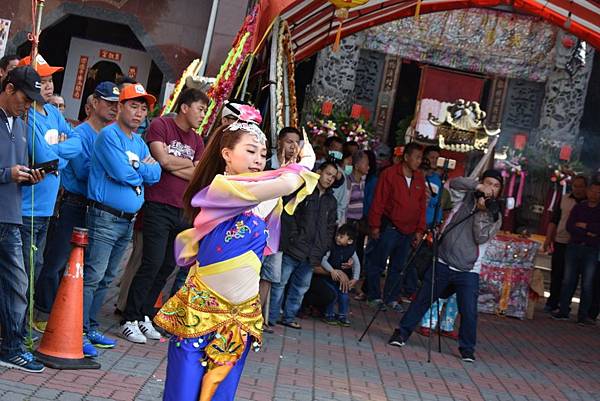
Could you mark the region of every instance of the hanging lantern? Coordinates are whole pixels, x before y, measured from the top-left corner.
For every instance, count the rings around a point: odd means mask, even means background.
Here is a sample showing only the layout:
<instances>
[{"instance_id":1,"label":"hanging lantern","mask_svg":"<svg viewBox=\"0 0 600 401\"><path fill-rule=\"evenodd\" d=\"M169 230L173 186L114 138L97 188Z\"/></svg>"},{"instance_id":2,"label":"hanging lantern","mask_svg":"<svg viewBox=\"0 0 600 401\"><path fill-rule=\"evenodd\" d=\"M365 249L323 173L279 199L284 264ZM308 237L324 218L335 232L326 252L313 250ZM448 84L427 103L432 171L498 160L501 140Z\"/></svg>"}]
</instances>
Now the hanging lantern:
<instances>
[{"instance_id":1,"label":"hanging lantern","mask_svg":"<svg viewBox=\"0 0 600 401\"><path fill-rule=\"evenodd\" d=\"M324 116L330 116L332 112L333 107L333 103L330 101L324 101L322 105L321 112Z\"/></svg>"},{"instance_id":2,"label":"hanging lantern","mask_svg":"<svg viewBox=\"0 0 600 401\"><path fill-rule=\"evenodd\" d=\"M572 151L572 147L569 145L566 144L562 146L560 150L559 159L562 161L569 161L571 157Z\"/></svg>"},{"instance_id":3,"label":"hanging lantern","mask_svg":"<svg viewBox=\"0 0 600 401\"><path fill-rule=\"evenodd\" d=\"M366 4L370 0L329 0L330 3L333 4L336 8L334 15L338 20L339 23L338 28L333 46L333 51L336 52L338 51L341 38L341 33L344 20L348 18L350 9L356 7Z\"/></svg>"},{"instance_id":4,"label":"hanging lantern","mask_svg":"<svg viewBox=\"0 0 600 401\"><path fill-rule=\"evenodd\" d=\"M369 109L365 108L362 108L361 111L361 118L362 116L363 120L368 121L370 120L370 113Z\"/></svg>"},{"instance_id":5,"label":"hanging lantern","mask_svg":"<svg viewBox=\"0 0 600 401\"><path fill-rule=\"evenodd\" d=\"M563 47L565 47L566 49L570 49L575 45L575 41L570 37L566 36L564 37L563 37L561 42L562 42Z\"/></svg>"},{"instance_id":6,"label":"hanging lantern","mask_svg":"<svg viewBox=\"0 0 600 401\"><path fill-rule=\"evenodd\" d=\"M518 133L514 135L513 140L513 146L515 150L521 151L525 148L527 140L527 135L524 133Z\"/></svg>"},{"instance_id":7,"label":"hanging lantern","mask_svg":"<svg viewBox=\"0 0 600 401\"><path fill-rule=\"evenodd\" d=\"M362 110L362 106L359 104L353 104L351 110L351 115L350 113L351 118L356 119L357 119L361 116Z\"/></svg>"}]
</instances>

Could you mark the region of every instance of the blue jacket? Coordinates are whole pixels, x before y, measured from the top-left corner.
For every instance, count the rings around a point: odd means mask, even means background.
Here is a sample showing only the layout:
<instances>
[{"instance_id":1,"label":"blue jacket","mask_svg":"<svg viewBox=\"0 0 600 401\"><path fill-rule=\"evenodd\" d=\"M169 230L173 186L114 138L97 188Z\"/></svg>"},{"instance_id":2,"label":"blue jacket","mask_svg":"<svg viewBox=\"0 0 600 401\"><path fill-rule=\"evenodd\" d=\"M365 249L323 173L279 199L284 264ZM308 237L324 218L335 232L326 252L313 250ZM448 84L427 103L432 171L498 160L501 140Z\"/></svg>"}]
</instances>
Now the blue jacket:
<instances>
[{"instance_id":1,"label":"blue jacket","mask_svg":"<svg viewBox=\"0 0 600 401\"><path fill-rule=\"evenodd\" d=\"M22 192L22 215L32 217L48 217L53 215L57 196L60 185L60 173L66 167L69 160L77 156L81 151L81 142L78 135L67 122L58 109L54 105L46 104L44 108L46 116L31 108L28 114L28 125L27 132L29 160L31 165L59 159L59 175L53 174L47 174L44 180L33 186L24 186ZM59 143L58 138L60 134L67 134L67 140Z\"/></svg>"},{"instance_id":2,"label":"blue jacket","mask_svg":"<svg viewBox=\"0 0 600 401\"><path fill-rule=\"evenodd\" d=\"M121 211L135 213L140 209L144 202L144 185L151 185L159 181L161 173L161 168L159 164L147 164L140 162L150 154L147 145L139 135L133 134L130 139L119 127L116 122L101 130L97 137L93 147L88 185L88 198ZM139 169L135 169L132 164L133 160L139 160ZM141 190L140 194L136 193L136 186Z\"/></svg>"},{"instance_id":3,"label":"blue jacket","mask_svg":"<svg viewBox=\"0 0 600 401\"><path fill-rule=\"evenodd\" d=\"M70 160L62 175L62 186L69 192L82 195L87 197L87 184L90 171L91 158L94 142L98 134L88 122L84 122L74 129L79 134L82 146L80 154L76 157Z\"/></svg>"},{"instance_id":4,"label":"blue jacket","mask_svg":"<svg viewBox=\"0 0 600 401\"><path fill-rule=\"evenodd\" d=\"M426 211L426 223L428 227L434 222L434 218L435 210L438 204L441 200L441 196L443 191L442 184L441 176L433 171L432 175L426 176L426 190L430 195L429 200ZM441 220L443 211L440 204L435 222L437 225ZM437 189L437 194L430 193L432 188L435 192Z\"/></svg>"}]
</instances>

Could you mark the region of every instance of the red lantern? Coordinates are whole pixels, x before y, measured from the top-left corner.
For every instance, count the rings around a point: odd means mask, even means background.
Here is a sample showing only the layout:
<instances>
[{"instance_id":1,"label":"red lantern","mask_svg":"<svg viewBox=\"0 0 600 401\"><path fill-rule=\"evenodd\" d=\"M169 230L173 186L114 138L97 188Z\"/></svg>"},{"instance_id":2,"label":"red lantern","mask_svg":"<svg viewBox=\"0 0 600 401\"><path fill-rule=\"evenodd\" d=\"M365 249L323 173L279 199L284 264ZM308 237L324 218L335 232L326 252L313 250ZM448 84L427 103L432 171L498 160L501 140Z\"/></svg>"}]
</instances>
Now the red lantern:
<instances>
[{"instance_id":1,"label":"red lantern","mask_svg":"<svg viewBox=\"0 0 600 401\"><path fill-rule=\"evenodd\" d=\"M575 41L570 37L566 36L562 38L562 45L567 49L568 49L572 48L575 44Z\"/></svg>"},{"instance_id":2,"label":"red lantern","mask_svg":"<svg viewBox=\"0 0 600 401\"><path fill-rule=\"evenodd\" d=\"M570 145L566 145L566 144L562 146L560 150L559 159L562 161L569 161L571 157L572 152L572 148Z\"/></svg>"},{"instance_id":3,"label":"red lantern","mask_svg":"<svg viewBox=\"0 0 600 401\"><path fill-rule=\"evenodd\" d=\"M365 108L362 108L361 112L361 116L365 121L369 121L370 119L370 113L369 109Z\"/></svg>"},{"instance_id":4,"label":"red lantern","mask_svg":"<svg viewBox=\"0 0 600 401\"><path fill-rule=\"evenodd\" d=\"M321 112L324 116L330 116L332 112L333 107L333 103L330 101L324 101L322 105Z\"/></svg>"},{"instance_id":5,"label":"red lantern","mask_svg":"<svg viewBox=\"0 0 600 401\"><path fill-rule=\"evenodd\" d=\"M353 104L352 107L350 116L354 119L358 119L361 115L362 110L362 106L359 104Z\"/></svg>"},{"instance_id":6,"label":"red lantern","mask_svg":"<svg viewBox=\"0 0 600 401\"><path fill-rule=\"evenodd\" d=\"M513 140L513 145L515 150L521 151L525 148L527 140L527 135L524 133L518 133L514 135Z\"/></svg>"}]
</instances>

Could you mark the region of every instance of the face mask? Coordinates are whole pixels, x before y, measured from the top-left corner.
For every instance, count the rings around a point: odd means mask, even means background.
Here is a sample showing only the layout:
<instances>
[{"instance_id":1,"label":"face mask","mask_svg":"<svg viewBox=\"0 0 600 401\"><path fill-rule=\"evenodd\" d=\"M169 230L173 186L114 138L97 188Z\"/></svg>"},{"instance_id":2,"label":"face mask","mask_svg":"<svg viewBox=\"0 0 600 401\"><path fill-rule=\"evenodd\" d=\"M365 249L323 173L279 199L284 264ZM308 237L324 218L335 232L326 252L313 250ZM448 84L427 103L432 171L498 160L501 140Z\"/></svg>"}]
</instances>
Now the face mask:
<instances>
[{"instance_id":1,"label":"face mask","mask_svg":"<svg viewBox=\"0 0 600 401\"><path fill-rule=\"evenodd\" d=\"M338 151L329 151L329 155L338 160L340 160L344 157L343 156L342 152Z\"/></svg>"},{"instance_id":2,"label":"face mask","mask_svg":"<svg viewBox=\"0 0 600 401\"><path fill-rule=\"evenodd\" d=\"M352 165L348 165L344 167L344 172L347 176L348 175L352 174L353 170L353 166Z\"/></svg>"}]
</instances>

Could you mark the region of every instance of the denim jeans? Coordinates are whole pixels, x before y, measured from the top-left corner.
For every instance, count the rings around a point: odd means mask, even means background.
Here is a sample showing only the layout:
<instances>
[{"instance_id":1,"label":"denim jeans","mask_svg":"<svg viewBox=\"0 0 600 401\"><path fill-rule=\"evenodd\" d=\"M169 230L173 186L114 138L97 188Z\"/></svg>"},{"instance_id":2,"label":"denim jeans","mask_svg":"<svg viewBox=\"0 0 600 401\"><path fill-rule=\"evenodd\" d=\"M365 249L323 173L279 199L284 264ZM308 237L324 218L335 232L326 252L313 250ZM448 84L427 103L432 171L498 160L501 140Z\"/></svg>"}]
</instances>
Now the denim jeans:
<instances>
[{"instance_id":1,"label":"denim jeans","mask_svg":"<svg viewBox=\"0 0 600 401\"><path fill-rule=\"evenodd\" d=\"M594 287L594 281L598 256L598 248L583 245L569 244L567 246L565 258L566 262L563 284L561 291L560 310L560 314L569 315L571 300L579 281L581 275L581 298L578 311L578 320L587 319L592 302Z\"/></svg>"},{"instance_id":2,"label":"denim jeans","mask_svg":"<svg viewBox=\"0 0 600 401\"><path fill-rule=\"evenodd\" d=\"M41 312L48 314L51 312L52 306L72 248L70 241L73 230L76 227L85 228L86 205L82 202L66 198L61 203L57 219L50 226L46 249L44 255L44 262L36 282L34 295L35 301L35 309Z\"/></svg>"},{"instance_id":3,"label":"denim jeans","mask_svg":"<svg viewBox=\"0 0 600 401\"><path fill-rule=\"evenodd\" d=\"M272 283L270 301L269 322L273 323L277 321L283 304L283 313L282 322L286 323L290 323L294 321L302 303L304 295L309 289L313 272L313 268L308 260L300 261L284 253L282 260L282 271L280 283ZM284 292L289 281L285 303L283 302Z\"/></svg>"},{"instance_id":4,"label":"denim jeans","mask_svg":"<svg viewBox=\"0 0 600 401\"><path fill-rule=\"evenodd\" d=\"M118 272L121 260L129 242L131 242L134 222L126 219L117 217L107 212L89 206L86 218L89 240L89 244L85 251L84 274L84 305L83 316L84 332L98 328L97 315L103 304L110 285Z\"/></svg>"},{"instance_id":5,"label":"denim jeans","mask_svg":"<svg viewBox=\"0 0 600 401\"><path fill-rule=\"evenodd\" d=\"M436 278L433 299L447 298L455 292L457 297L458 311L462 317L459 332L459 349L463 351L474 352L476 342L477 320L477 303L479 291L479 274L470 272L461 272L450 269L446 264L438 262L436 266ZM415 300L410 304L409 308L400 321L400 333L403 339L407 340L417 325L431 306L432 267L425 272L423 285L418 292Z\"/></svg>"},{"instance_id":6,"label":"denim jeans","mask_svg":"<svg viewBox=\"0 0 600 401\"><path fill-rule=\"evenodd\" d=\"M26 272L29 276L31 269L31 264L32 232L33 234L33 243L35 247L33 251L34 282L36 282L42 269L44 261L44 251L46 244L47 233L50 217L33 217L23 216L23 225L20 227L21 237L23 245L23 258ZM33 230L32 227L32 219L33 221Z\"/></svg>"},{"instance_id":7,"label":"denim jeans","mask_svg":"<svg viewBox=\"0 0 600 401\"><path fill-rule=\"evenodd\" d=\"M332 280L329 278L323 281L327 284L336 295L336 298L332 302L328 304L325 310L325 318L332 318L336 316L335 309L336 304L338 307L337 317L340 319L347 318L349 311L349 296L348 292L342 292L339 287L339 283Z\"/></svg>"},{"instance_id":8,"label":"denim jeans","mask_svg":"<svg viewBox=\"0 0 600 401\"><path fill-rule=\"evenodd\" d=\"M28 279L25 269L23 257L23 246L19 225L14 224L0 223L0 332L2 340L0 348L1 355L10 355L22 351L22 332L27 306L27 299Z\"/></svg>"},{"instance_id":9,"label":"denim jeans","mask_svg":"<svg viewBox=\"0 0 600 401\"><path fill-rule=\"evenodd\" d=\"M145 316L154 317L155 313L154 305L167 280L176 267L174 248L175 237L190 226L183 220L183 210L169 205L154 202L146 202L143 209L143 245L142 262L133 279L130 286L126 305L123 311L123 321L143 321Z\"/></svg>"},{"instance_id":10,"label":"denim jeans","mask_svg":"<svg viewBox=\"0 0 600 401\"><path fill-rule=\"evenodd\" d=\"M410 247L413 235L404 234L398 231L390 225L383 230L379 239L374 241L373 248L367 250L365 266L368 289L367 295L369 300L381 299L381 291L380 280L381 274L385 269L388 258L391 258L390 266L385 281L383 299L385 303L389 303L393 301L397 301L401 292L406 295L410 295L416 291L417 283L417 274L414 266L410 266L401 274L401 269L403 268L410 251Z\"/></svg>"}]
</instances>

